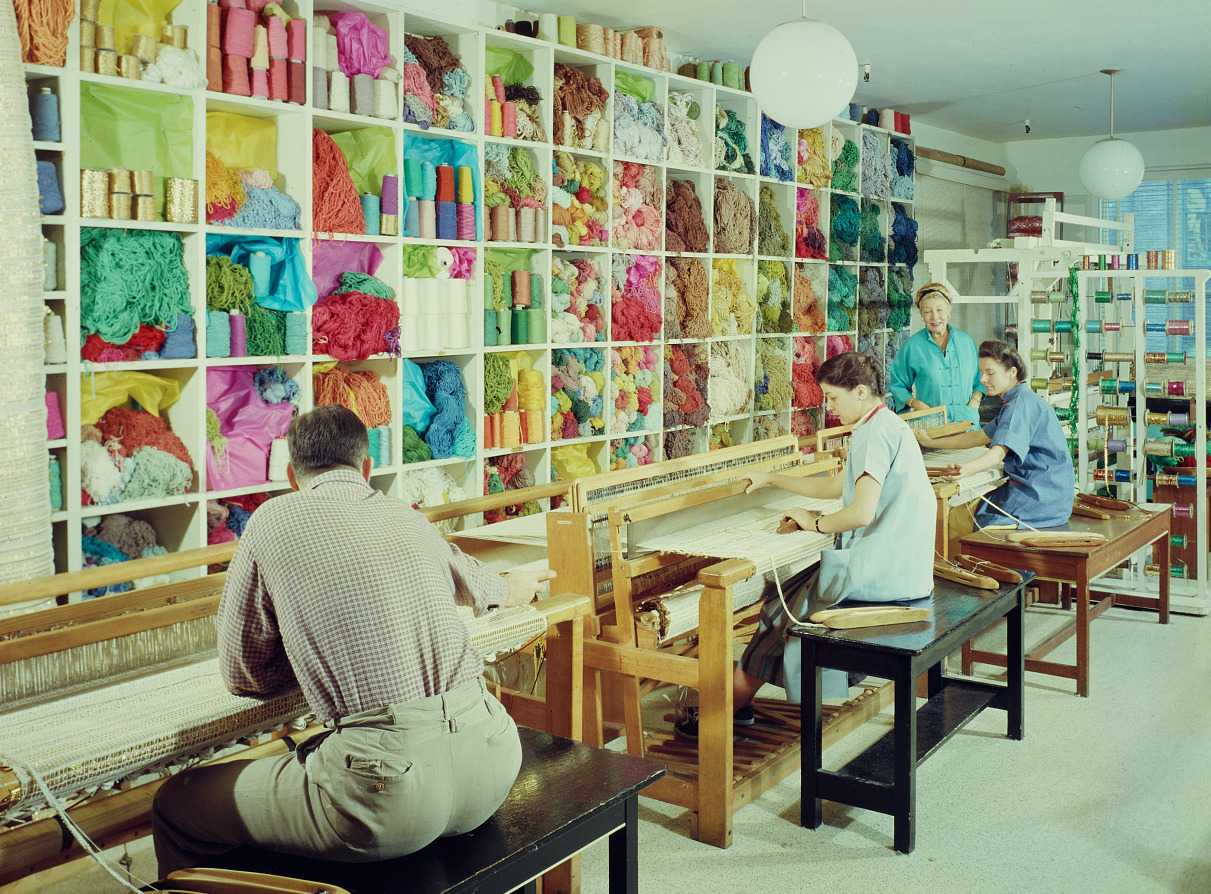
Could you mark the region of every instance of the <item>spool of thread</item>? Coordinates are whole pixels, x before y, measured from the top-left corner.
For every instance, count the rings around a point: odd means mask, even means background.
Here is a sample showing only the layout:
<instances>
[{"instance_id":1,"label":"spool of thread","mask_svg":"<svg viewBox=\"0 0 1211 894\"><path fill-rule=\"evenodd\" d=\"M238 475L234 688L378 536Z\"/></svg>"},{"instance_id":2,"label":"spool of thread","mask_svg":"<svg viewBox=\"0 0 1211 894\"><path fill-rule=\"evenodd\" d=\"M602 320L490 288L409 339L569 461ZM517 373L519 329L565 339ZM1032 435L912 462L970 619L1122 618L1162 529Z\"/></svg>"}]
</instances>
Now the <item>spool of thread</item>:
<instances>
[{"instance_id":1,"label":"spool of thread","mask_svg":"<svg viewBox=\"0 0 1211 894\"><path fill-rule=\"evenodd\" d=\"M287 481L287 466L290 458L287 440L285 436L278 436L271 443L268 458L268 481Z\"/></svg>"},{"instance_id":2,"label":"spool of thread","mask_svg":"<svg viewBox=\"0 0 1211 894\"><path fill-rule=\"evenodd\" d=\"M132 194L128 192L110 192L108 198L108 202L109 218L116 220L128 220L132 219L133 206L132 199Z\"/></svg>"},{"instance_id":3,"label":"spool of thread","mask_svg":"<svg viewBox=\"0 0 1211 894\"><path fill-rule=\"evenodd\" d=\"M276 16L271 16L265 19L265 26L267 31L268 49L269 58L285 60L288 54L288 44L285 24L282 19Z\"/></svg>"},{"instance_id":4,"label":"spool of thread","mask_svg":"<svg viewBox=\"0 0 1211 894\"><path fill-rule=\"evenodd\" d=\"M515 411L506 411L501 414L501 424L500 428L501 436L500 446L504 448L515 448L521 446L521 428L519 414Z\"/></svg>"},{"instance_id":5,"label":"spool of thread","mask_svg":"<svg viewBox=\"0 0 1211 894\"><path fill-rule=\"evenodd\" d=\"M456 204L456 239L471 241L476 240L475 208L474 204Z\"/></svg>"},{"instance_id":6,"label":"spool of thread","mask_svg":"<svg viewBox=\"0 0 1211 894\"><path fill-rule=\"evenodd\" d=\"M530 281L530 275L528 271L522 270L516 270L511 273L512 303L514 307L527 307L531 306Z\"/></svg>"},{"instance_id":7,"label":"spool of thread","mask_svg":"<svg viewBox=\"0 0 1211 894\"><path fill-rule=\"evenodd\" d=\"M57 248L55 243L44 237L43 240L44 292L55 292L58 288Z\"/></svg>"},{"instance_id":8,"label":"spool of thread","mask_svg":"<svg viewBox=\"0 0 1211 894\"><path fill-rule=\"evenodd\" d=\"M1126 268L1129 270L1134 270L1139 269L1139 256L1135 253L1131 253L1126 256Z\"/></svg>"},{"instance_id":9,"label":"spool of thread","mask_svg":"<svg viewBox=\"0 0 1211 894\"><path fill-rule=\"evenodd\" d=\"M117 76L118 72L117 61L117 55L115 51L98 49L96 52L96 73L104 75Z\"/></svg>"},{"instance_id":10,"label":"spool of thread","mask_svg":"<svg viewBox=\"0 0 1211 894\"><path fill-rule=\"evenodd\" d=\"M1160 255L1160 251L1147 251L1146 254L1147 269L1158 269Z\"/></svg>"},{"instance_id":11,"label":"spool of thread","mask_svg":"<svg viewBox=\"0 0 1211 894\"><path fill-rule=\"evenodd\" d=\"M367 431L368 438L367 451L367 457L370 461L371 467L376 468L380 465L379 448L378 440L373 429Z\"/></svg>"},{"instance_id":12,"label":"spool of thread","mask_svg":"<svg viewBox=\"0 0 1211 894\"><path fill-rule=\"evenodd\" d=\"M404 223L404 234L408 236L419 237L420 232L418 200L406 198L406 209Z\"/></svg>"},{"instance_id":13,"label":"spool of thread","mask_svg":"<svg viewBox=\"0 0 1211 894\"><path fill-rule=\"evenodd\" d=\"M209 311L207 315L206 338L206 352L208 358L224 358L230 356L231 319L229 314L223 311Z\"/></svg>"},{"instance_id":14,"label":"spool of thread","mask_svg":"<svg viewBox=\"0 0 1211 894\"><path fill-rule=\"evenodd\" d=\"M696 65L695 77L700 81L709 82L711 79L711 63L708 61L698 61Z\"/></svg>"},{"instance_id":15,"label":"spool of thread","mask_svg":"<svg viewBox=\"0 0 1211 894\"><path fill-rule=\"evenodd\" d=\"M510 310L506 308L496 310L497 344L502 346L512 344L512 314Z\"/></svg>"},{"instance_id":16,"label":"spool of thread","mask_svg":"<svg viewBox=\"0 0 1211 894\"><path fill-rule=\"evenodd\" d=\"M328 110L346 113L350 111L350 85L349 80L341 71L328 71Z\"/></svg>"},{"instance_id":17,"label":"spool of thread","mask_svg":"<svg viewBox=\"0 0 1211 894\"><path fill-rule=\"evenodd\" d=\"M1045 362L1047 359L1047 349L1031 349L1030 354L1030 359L1033 361L1040 361Z\"/></svg>"},{"instance_id":18,"label":"spool of thread","mask_svg":"<svg viewBox=\"0 0 1211 894\"><path fill-rule=\"evenodd\" d=\"M268 99L269 95L269 91L268 74L266 70L251 68L250 73L250 91L252 96Z\"/></svg>"},{"instance_id":19,"label":"spool of thread","mask_svg":"<svg viewBox=\"0 0 1211 894\"><path fill-rule=\"evenodd\" d=\"M236 55L224 54L223 59L222 91L231 95L252 96L252 86L249 75L249 69L247 59Z\"/></svg>"},{"instance_id":20,"label":"spool of thread","mask_svg":"<svg viewBox=\"0 0 1211 894\"><path fill-rule=\"evenodd\" d=\"M195 330L193 317L188 314L177 314L174 328L166 331L164 341L159 352L161 359L187 359L195 357L196 353L195 340Z\"/></svg>"},{"instance_id":21,"label":"spool of thread","mask_svg":"<svg viewBox=\"0 0 1211 894\"><path fill-rule=\"evenodd\" d=\"M1031 329L1032 333L1050 333L1052 330L1052 321L1045 319L1036 319L1031 319Z\"/></svg>"},{"instance_id":22,"label":"spool of thread","mask_svg":"<svg viewBox=\"0 0 1211 894\"><path fill-rule=\"evenodd\" d=\"M496 346L498 343L497 315L494 309L488 308L483 310L484 318L484 344L487 346Z\"/></svg>"},{"instance_id":23,"label":"spool of thread","mask_svg":"<svg viewBox=\"0 0 1211 894\"><path fill-rule=\"evenodd\" d=\"M186 26L173 24L165 24L161 26L160 41L162 43L183 50L187 48L187 40L188 30Z\"/></svg>"},{"instance_id":24,"label":"spool of thread","mask_svg":"<svg viewBox=\"0 0 1211 894\"><path fill-rule=\"evenodd\" d=\"M718 86L723 86L723 62L716 60L711 63L710 72L710 82Z\"/></svg>"},{"instance_id":25,"label":"spool of thread","mask_svg":"<svg viewBox=\"0 0 1211 894\"><path fill-rule=\"evenodd\" d=\"M133 178L130 170L118 168L114 168L107 171L107 188L109 192L118 192L133 193Z\"/></svg>"},{"instance_id":26,"label":"spool of thread","mask_svg":"<svg viewBox=\"0 0 1211 894\"><path fill-rule=\"evenodd\" d=\"M88 19L81 19L79 26L79 43L80 47L95 48L96 44L96 22Z\"/></svg>"},{"instance_id":27,"label":"spool of thread","mask_svg":"<svg viewBox=\"0 0 1211 894\"><path fill-rule=\"evenodd\" d=\"M271 101L286 102L289 97L288 74L288 62L284 59L271 59L268 74L268 94Z\"/></svg>"},{"instance_id":28,"label":"spool of thread","mask_svg":"<svg viewBox=\"0 0 1211 894\"><path fill-rule=\"evenodd\" d=\"M48 312L44 318L44 345L45 363L49 365L56 365L66 363L67 359L64 322L62 317L53 312Z\"/></svg>"},{"instance_id":29,"label":"spool of thread","mask_svg":"<svg viewBox=\"0 0 1211 894\"><path fill-rule=\"evenodd\" d=\"M48 87L43 87L31 97L30 109L32 124L32 134L34 140L48 142L60 142L61 134L58 96Z\"/></svg>"},{"instance_id":30,"label":"spool of thread","mask_svg":"<svg viewBox=\"0 0 1211 894\"><path fill-rule=\"evenodd\" d=\"M153 221L157 219L155 205L155 200L153 196L149 195L137 195L133 197L134 204L133 215L133 219L139 221Z\"/></svg>"},{"instance_id":31,"label":"spool of thread","mask_svg":"<svg viewBox=\"0 0 1211 894\"><path fill-rule=\"evenodd\" d=\"M97 50L103 50L116 51L116 31L114 25L107 25L97 24L95 27L95 41L94 45Z\"/></svg>"},{"instance_id":32,"label":"spool of thread","mask_svg":"<svg viewBox=\"0 0 1211 894\"><path fill-rule=\"evenodd\" d=\"M130 181L131 191L136 195L152 195L154 191L153 180L153 176L151 170L137 170L130 172Z\"/></svg>"},{"instance_id":33,"label":"spool of thread","mask_svg":"<svg viewBox=\"0 0 1211 894\"><path fill-rule=\"evenodd\" d=\"M1104 352L1101 359L1106 363L1129 363L1134 361L1134 355L1129 352Z\"/></svg>"},{"instance_id":34,"label":"spool of thread","mask_svg":"<svg viewBox=\"0 0 1211 894\"><path fill-rule=\"evenodd\" d=\"M738 64L729 61L723 64L722 71L723 85L732 89L742 89L741 74L741 69Z\"/></svg>"},{"instance_id":35,"label":"spool of thread","mask_svg":"<svg viewBox=\"0 0 1211 894\"><path fill-rule=\"evenodd\" d=\"M384 215L399 215L399 178L394 174L384 174L382 178L382 185L380 195L380 212Z\"/></svg>"},{"instance_id":36,"label":"spool of thread","mask_svg":"<svg viewBox=\"0 0 1211 894\"><path fill-rule=\"evenodd\" d=\"M516 213L516 241L527 243L532 243L537 240L536 221L536 209L528 206L522 206Z\"/></svg>"},{"instance_id":37,"label":"spool of thread","mask_svg":"<svg viewBox=\"0 0 1211 894\"><path fill-rule=\"evenodd\" d=\"M246 9L228 8L223 15L223 27L222 50L227 55L251 59L254 52L255 35L257 26L257 17L255 13Z\"/></svg>"},{"instance_id":38,"label":"spool of thread","mask_svg":"<svg viewBox=\"0 0 1211 894\"><path fill-rule=\"evenodd\" d=\"M437 239L436 222L436 212L435 203L431 200L421 199L416 202L420 239Z\"/></svg>"},{"instance_id":39,"label":"spool of thread","mask_svg":"<svg viewBox=\"0 0 1211 894\"><path fill-rule=\"evenodd\" d=\"M325 58L328 71L334 71L339 69L339 50L337 37L335 33L326 33L324 37L325 49Z\"/></svg>"},{"instance_id":40,"label":"spool of thread","mask_svg":"<svg viewBox=\"0 0 1211 894\"><path fill-rule=\"evenodd\" d=\"M231 312L229 323L229 348L231 357L240 357L247 356L246 333L246 319L244 315L236 312Z\"/></svg>"},{"instance_id":41,"label":"spool of thread","mask_svg":"<svg viewBox=\"0 0 1211 894\"><path fill-rule=\"evenodd\" d=\"M1099 426L1126 426L1130 424L1130 414L1129 409L1102 405L1099 405L1095 411L1095 420Z\"/></svg>"},{"instance_id":42,"label":"spool of thread","mask_svg":"<svg viewBox=\"0 0 1211 894\"><path fill-rule=\"evenodd\" d=\"M512 102L506 102L501 106L502 122L502 135L507 138L517 138L517 111L516 104Z\"/></svg>"},{"instance_id":43,"label":"spool of thread","mask_svg":"<svg viewBox=\"0 0 1211 894\"><path fill-rule=\"evenodd\" d=\"M1104 332L1115 332L1120 331L1121 324L1117 322L1107 321L1102 321L1102 328Z\"/></svg>"},{"instance_id":44,"label":"spool of thread","mask_svg":"<svg viewBox=\"0 0 1211 894\"><path fill-rule=\"evenodd\" d=\"M574 16L558 16L558 41L561 45L574 48L576 47L576 20Z\"/></svg>"},{"instance_id":45,"label":"spool of thread","mask_svg":"<svg viewBox=\"0 0 1211 894\"><path fill-rule=\"evenodd\" d=\"M1194 513L1194 508L1193 504L1187 503L1175 503L1172 507L1174 517L1188 519L1193 518Z\"/></svg>"},{"instance_id":46,"label":"spool of thread","mask_svg":"<svg viewBox=\"0 0 1211 894\"><path fill-rule=\"evenodd\" d=\"M422 180L422 161L417 158L404 158L404 179L406 195L412 198L421 198Z\"/></svg>"},{"instance_id":47,"label":"spool of thread","mask_svg":"<svg viewBox=\"0 0 1211 894\"><path fill-rule=\"evenodd\" d=\"M81 169L81 216L88 218L104 218L108 216L108 174L105 170Z\"/></svg>"},{"instance_id":48,"label":"spool of thread","mask_svg":"<svg viewBox=\"0 0 1211 894\"><path fill-rule=\"evenodd\" d=\"M63 493L61 467L58 458L52 455L48 460L48 481L50 506L53 512L63 510Z\"/></svg>"},{"instance_id":49,"label":"spool of thread","mask_svg":"<svg viewBox=\"0 0 1211 894\"><path fill-rule=\"evenodd\" d=\"M1197 480L1195 475L1187 473L1175 473L1157 472L1155 475L1155 483L1157 486L1190 487L1195 486Z\"/></svg>"},{"instance_id":50,"label":"spool of thread","mask_svg":"<svg viewBox=\"0 0 1211 894\"><path fill-rule=\"evenodd\" d=\"M1176 251L1171 249L1169 250L1163 250L1161 253L1160 263L1162 269L1170 270L1175 269L1176 255Z\"/></svg>"},{"instance_id":51,"label":"spool of thread","mask_svg":"<svg viewBox=\"0 0 1211 894\"><path fill-rule=\"evenodd\" d=\"M222 10L217 3L209 2L206 4L207 32L207 47L222 47ZM138 55L138 50L132 46L132 51Z\"/></svg>"},{"instance_id":52,"label":"spool of thread","mask_svg":"<svg viewBox=\"0 0 1211 894\"><path fill-rule=\"evenodd\" d=\"M474 188L473 173L471 168L467 166L459 166L458 170L456 201L463 204L470 204L474 202Z\"/></svg>"},{"instance_id":53,"label":"spool of thread","mask_svg":"<svg viewBox=\"0 0 1211 894\"><path fill-rule=\"evenodd\" d=\"M166 218L169 222L184 223L197 223L198 189L198 181L189 179L169 177L166 182Z\"/></svg>"},{"instance_id":54,"label":"spool of thread","mask_svg":"<svg viewBox=\"0 0 1211 894\"><path fill-rule=\"evenodd\" d=\"M327 70L313 67L311 71L312 89L312 104L314 108L325 110L329 109Z\"/></svg>"},{"instance_id":55,"label":"spool of thread","mask_svg":"<svg viewBox=\"0 0 1211 894\"><path fill-rule=\"evenodd\" d=\"M520 308L512 313L511 318L511 340L513 345L522 345L531 343L528 328L528 314Z\"/></svg>"},{"instance_id":56,"label":"spool of thread","mask_svg":"<svg viewBox=\"0 0 1211 894\"><path fill-rule=\"evenodd\" d=\"M351 96L350 107L353 114L369 117L374 115L375 108L374 95L374 80L369 74L359 73L353 76L351 80Z\"/></svg>"},{"instance_id":57,"label":"spool of thread","mask_svg":"<svg viewBox=\"0 0 1211 894\"><path fill-rule=\"evenodd\" d=\"M435 166L431 163L427 161L422 161L421 164L420 198L423 200L436 201L436 192L437 178Z\"/></svg>"},{"instance_id":58,"label":"spool of thread","mask_svg":"<svg viewBox=\"0 0 1211 894\"><path fill-rule=\"evenodd\" d=\"M1115 270L1121 269L1121 257L1116 254L1110 256L1110 269Z\"/></svg>"},{"instance_id":59,"label":"spool of thread","mask_svg":"<svg viewBox=\"0 0 1211 894\"><path fill-rule=\"evenodd\" d=\"M1085 327L1087 332L1094 334L1099 334L1102 330L1102 324L1101 320L1091 319L1086 321Z\"/></svg>"},{"instance_id":60,"label":"spool of thread","mask_svg":"<svg viewBox=\"0 0 1211 894\"><path fill-rule=\"evenodd\" d=\"M488 123L489 135L497 137L504 136L503 111L502 104L493 99L488 102Z\"/></svg>"},{"instance_id":61,"label":"spool of thread","mask_svg":"<svg viewBox=\"0 0 1211 894\"><path fill-rule=\"evenodd\" d=\"M559 18L557 14L539 14L538 19L537 37L541 40L553 43L559 42Z\"/></svg>"},{"instance_id":62,"label":"spool of thread","mask_svg":"<svg viewBox=\"0 0 1211 894\"><path fill-rule=\"evenodd\" d=\"M435 203L436 225L436 238L444 240L454 240L458 238L457 219L457 207L454 201L440 201Z\"/></svg>"},{"instance_id":63,"label":"spool of thread","mask_svg":"<svg viewBox=\"0 0 1211 894\"><path fill-rule=\"evenodd\" d=\"M380 200L378 196L368 193L360 196L360 202L365 224L365 235L380 235L379 225L381 212L380 207Z\"/></svg>"},{"instance_id":64,"label":"spool of thread","mask_svg":"<svg viewBox=\"0 0 1211 894\"><path fill-rule=\"evenodd\" d=\"M454 174L454 168L450 165L443 164L435 166L435 181L434 198L436 202L454 202L456 198Z\"/></svg>"},{"instance_id":65,"label":"spool of thread","mask_svg":"<svg viewBox=\"0 0 1211 894\"><path fill-rule=\"evenodd\" d=\"M1043 377L1032 377L1030 381L1030 388L1034 391L1046 391L1048 386L1047 385L1048 380Z\"/></svg>"},{"instance_id":66,"label":"spool of thread","mask_svg":"<svg viewBox=\"0 0 1211 894\"><path fill-rule=\"evenodd\" d=\"M327 46L327 32L325 27L313 23L312 29L311 52L311 68L323 71L328 71Z\"/></svg>"},{"instance_id":67,"label":"spool of thread","mask_svg":"<svg viewBox=\"0 0 1211 894\"><path fill-rule=\"evenodd\" d=\"M307 60L307 23L305 19L299 18L294 18L286 25L287 39L287 57L290 61L303 62Z\"/></svg>"},{"instance_id":68,"label":"spool of thread","mask_svg":"<svg viewBox=\"0 0 1211 894\"><path fill-rule=\"evenodd\" d=\"M503 104L506 100L506 93L502 76L494 74L491 78L492 94L498 103Z\"/></svg>"},{"instance_id":69,"label":"spool of thread","mask_svg":"<svg viewBox=\"0 0 1211 894\"><path fill-rule=\"evenodd\" d=\"M537 308L531 307L524 312L528 318L529 335L532 343L537 344L545 344L547 340L547 328L546 324L547 318L545 308Z\"/></svg>"},{"instance_id":70,"label":"spool of thread","mask_svg":"<svg viewBox=\"0 0 1211 894\"><path fill-rule=\"evenodd\" d=\"M507 205L497 205L492 207L489 212L489 240L494 241L507 241L510 228L509 219L512 209Z\"/></svg>"},{"instance_id":71,"label":"spool of thread","mask_svg":"<svg viewBox=\"0 0 1211 894\"><path fill-rule=\"evenodd\" d=\"M392 119L399 117L398 87L396 83L383 79L372 81L373 101L373 117Z\"/></svg>"},{"instance_id":72,"label":"spool of thread","mask_svg":"<svg viewBox=\"0 0 1211 894\"><path fill-rule=\"evenodd\" d=\"M80 46L79 51L79 67L81 72L86 73L92 73L96 71L96 50L91 47Z\"/></svg>"},{"instance_id":73,"label":"spool of thread","mask_svg":"<svg viewBox=\"0 0 1211 894\"><path fill-rule=\"evenodd\" d=\"M1131 481L1132 475L1131 471L1123 469L1096 469L1094 472L1094 480L1101 482L1112 483L1126 483Z\"/></svg>"},{"instance_id":74,"label":"spool of thread","mask_svg":"<svg viewBox=\"0 0 1211 894\"><path fill-rule=\"evenodd\" d=\"M305 355L309 353L309 341L307 327L306 315L301 312L287 312L285 320L285 350L288 355Z\"/></svg>"},{"instance_id":75,"label":"spool of thread","mask_svg":"<svg viewBox=\"0 0 1211 894\"><path fill-rule=\"evenodd\" d=\"M1170 546L1176 548L1185 548L1187 545L1187 537L1183 534L1172 534L1170 537Z\"/></svg>"},{"instance_id":76,"label":"spool of thread","mask_svg":"<svg viewBox=\"0 0 1211 894\"><path fill-rule=\"evenodd\" d=\"M270 292L271 262L268 253L261 251L255 251L250 255L248 266L253 282L254 294L256 298L266 297Z\"/></svg>"}]
</instances>

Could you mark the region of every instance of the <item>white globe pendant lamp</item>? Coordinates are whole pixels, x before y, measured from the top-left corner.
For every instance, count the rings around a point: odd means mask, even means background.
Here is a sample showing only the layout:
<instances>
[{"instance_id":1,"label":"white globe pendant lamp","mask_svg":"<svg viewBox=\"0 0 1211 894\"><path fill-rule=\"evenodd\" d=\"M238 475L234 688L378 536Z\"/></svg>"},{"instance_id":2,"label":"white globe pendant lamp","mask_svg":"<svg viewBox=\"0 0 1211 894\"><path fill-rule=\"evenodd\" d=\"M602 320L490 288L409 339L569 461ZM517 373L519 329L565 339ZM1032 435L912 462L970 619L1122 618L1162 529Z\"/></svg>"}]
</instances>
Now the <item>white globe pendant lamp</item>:
<instances>
[{"instance_id":1,"label":"white globe pendant lamp","mask_svg":"<svg viewBox=\"0 0 1211 894\"><path fill-rule=\"evenodd\" d=\"M854 51L847 39L835 28L828 24L807 19L805 0L801 20L781 24L765 35L756 48L749 72L752 91L765 114L782 125L793 128L813 128L823 124L839 114L853 97L858 77L858 65Z\"/></svg>"},{"instance_id":2,"label":"white globe pendant lamp","mask_svg":"<svg viewBox=\"0 0 1211 894\"><path fill-rule=\"evenodd\" d=\"M1079 164L1079 177L1089 193L1095 197L1107 200L1121 199L1135 190L1142 181L1145 165L1142 155L1132 143L1114 137L1114 119L1113 76L1121 70L1107 69L1100 72L1109 76L1111 85L1110 118L1110 136L1096 143L1086 151Z\"/></svg>"}]
</instances>

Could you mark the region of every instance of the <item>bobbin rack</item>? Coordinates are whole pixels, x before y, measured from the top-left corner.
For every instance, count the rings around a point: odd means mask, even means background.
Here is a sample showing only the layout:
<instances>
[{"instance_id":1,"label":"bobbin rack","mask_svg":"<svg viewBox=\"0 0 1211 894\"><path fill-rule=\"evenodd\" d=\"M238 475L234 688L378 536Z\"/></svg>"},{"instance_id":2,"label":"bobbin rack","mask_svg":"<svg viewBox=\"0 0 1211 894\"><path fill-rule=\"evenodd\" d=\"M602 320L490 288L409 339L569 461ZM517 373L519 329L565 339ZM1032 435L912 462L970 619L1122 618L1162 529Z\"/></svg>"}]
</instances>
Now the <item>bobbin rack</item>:
<instances>
[{"instance_id":1,"label":"bobbin rack","mask_svg":"<svg viewBox=\"0 0 1211 894\"><path fill-rule=\"evenodd\" d=\"M828 334L889 361L907 333L907 312L898 331L890 328L884 295L877 314L861 317L867 271L874 270L885 285L895 270L887 251L862 254L856 244L837 259L795 257L796 201L808 190L819 203L818 229L829 240L830 208L842 197L875 210L871 241L888 242L896 210L911 219L912 198L862 194L862 168L914 147L911 136L840 118L821 127L820 145L854 143L853 193L794 181L796 135L791 133L790 179L763 175L761 109L747 92L496 29L495 4L460 4L284 0L285 14L307 20L305 61L291 51L290 96L306 95L303 104L205 89L183 89L81 68L81 19L71 23L65 67L27 64L24 72L31 95L49 91L57 100L61 139L34 142L36 157L54 166L66 210L41 219L52 256L44 304L63 323L67 356L45 366L47 392L56 398L67 434L46 443L61 480L52 517L56 572L81 568L83 522L120 512L149 522L168 551L206 545L208 500L288 489L281 479L218 490L206 473L208 385L219 369L278 367L299 385L298 409L314 405L313 374L334 358L310 350L273 357L207 357L207 237L266 238L297 247L309 272L314 253L324 244L374 245L383 257L375 275L393 289L401 306L402 357L423 364L442 358L455 363L467 387L466 417L477 436L473 454L404 464L399 426L406 385L400 359L385 353L341 364L350 370L371 372L387 388L393 417L371 484L385 492L414 499L414 472L445 471L467 497L483 493L485 476L502 458L519 454L538 483L563 474L562 451L573 446L595 472L621 466L642 451L650 461L792 431L805 435L823 426L822 407L785 397L766 399L769 371L803 363L805 340L820 361L829 353ZM694 184L710 239L702 252L666 251L664 199L659 200L660 240L655 248L631 249L612 240L596 245L556 244L550 214L537 216L532 233L501 239L486 202L485 157L501 148L525 153L549 192L562 152L603 169L611 231L627 212L610 195L625 162L652 173L664 196L678 179ZM190 358L88 362L81 359L81 245L90 228L125 234L151 230L179 236L192 305L197 352ZM316 103L318 42L316 15L359 11L388 34L391 54L402 59L405 35L443 36L469 76L466 109L475 126L470 132L404 122L401 80L391 117L377 117L368 106L340 112ZM168 497L81 506L81 401L114 373L149 374L173 382L181 397L161 413L188 450L196 471L186 493ZM663 124L672 101L692 101L703 154L700 164L619 152L612 132L604 149L554 145L553 92L557 64L600 80L610 96L602 119L614 122L617 83L628 78L646 81ZM610 270L639 256L655 259L666 324L677 307L669 262L678 256L698 262L712 288L712 306L724 299L722 270L732 271L755 310L752 323L689 339L663 325L645 341L614 339ZM337 136L369 132L390 137L399 224L370 235L320 232L315 225L312 131ZM604 329L598 341L553 341L544 325L531 325L518 343L493 331L483 285L493 260L514 272L528 272L534 286L550 297L553 267L586 260L597 264ZM298 229L240 229L206 224L206 149L223 156L213 121L246 122L265 148L257 163L301 209ZM448 239L410 234L404 226L406 159L448 144L473 158L474 238ZM151 170L155 210L138 220L82 216L81 170L112 167L112 159L99 160L95 138L108 127L122 168ZM551 425L550 390L557 352L570 349L594 351L603 376L601 425L568 438ZM491 60L506 50L534 69L524 82L539 91L544 141L494 135L480 103L492 86ZM486 438L484 378L492 355L542 374L542 408L513 442ZM462 290L441 286L441 318L420 320L405 252L416 246L474 249L474 267ZM711 212L717 181L729 183L753 204L778 210L786 249L764 254L756 224L747 245L719 252L721 231ZM666 362L675 349L706 373L697 383L711 410L706 420L690 426L665 414ZM649 410L621 428L611 425L610 408L633 400L634 386L612 371L621 352L646 346L654 357ZM800 284L809 281L825 318L830 269L850 273L838 330L800 331L787 323L809 299ZM146 22L148 34L167 24L184 46L207 58L209 3L183 0L164 23ZM716 153L716 116L730 116L742 128L756 174L730 169ZM200 206L193 220L165 220L167 178L196 182ZM762 314L766 283L777 266L789 288L778 309ZM712 391L726 374L738 379L740 395L728 407L713 399ZM106 124L94 112L98 95L127 111ZM99 14L133 16L134 3L116 0ZM168 130L187 135L179 151L162 149ZM739 356L741 369L721 365Z\"/></svg>"},{"instance_id":2,"label":"bobbin rack","mask_svg":"<svg viewBox=\"0 0 1211 894\"><path fill-rule=\"evenodd\" d=\"M1061 213L1050 198L1043 207L1041 237L1013 237L1011 245L972 252L926 251L932 278L945 280L948 264L1017 263L1018 281L1006 296L961 296L958 301L1006 301L1017 313L1017 348L1029 367L1029 386L1053 405L1073 448L1078 490L1084 493L1103 491L1131 503L1172 502L1175 529L1171 541L1171 603L1175 611L1204 615L1209 613L1207 561L1206 451L1196 447L1206 443L1206 287L1211 271L1175 269L1173 250L1135 246L1132 214L1116 222ZM1156 569L1142 553L1121 569L1100 579L1094 588L1127 594L1156 592ZM1195 458L1194 469L1148 471L1148 457ZM1092 236L1087 242L1056 239L1059 226ZM1185 430L1193 428L1193 441L1163 435L1163 429Z\"/></svg>"}]
</instances>

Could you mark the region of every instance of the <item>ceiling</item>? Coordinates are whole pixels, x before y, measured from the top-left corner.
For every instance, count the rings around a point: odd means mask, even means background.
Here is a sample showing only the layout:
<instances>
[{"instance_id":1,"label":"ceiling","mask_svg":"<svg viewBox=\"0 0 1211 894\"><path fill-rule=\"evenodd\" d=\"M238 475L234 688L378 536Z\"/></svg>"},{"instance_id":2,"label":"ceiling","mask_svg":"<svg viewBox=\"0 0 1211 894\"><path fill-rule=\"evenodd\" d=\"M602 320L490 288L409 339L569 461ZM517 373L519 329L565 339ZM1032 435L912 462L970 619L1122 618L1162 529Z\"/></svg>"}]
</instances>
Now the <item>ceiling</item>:
<instances>
[{"instance_id":1,"label":"ceiling","mask_svg":"<svg viewBox=\"0 0 1211 894\"><path fill-rule=\"evenodd\" d=\"M1149 131L1211 125L1211 4L1203 0L1018 0L850 0L843 4L808 0L808 15L837 27L852 42L859 63L871 63L870 83L859 82L854 102L873 107L889 107L918 116L934 126L994 142L1108 134L1111 83L1100 69L1123 69L1114 79L1115 132ZM671 53L748 63L761 37L779 23L797 18L803 5L797 0L568 0L532 6L534 12L555 12L617 28L659 25ZM1030 119L1031 134L1025 135L1024 120Z\"/></svg>"}]
</instances>

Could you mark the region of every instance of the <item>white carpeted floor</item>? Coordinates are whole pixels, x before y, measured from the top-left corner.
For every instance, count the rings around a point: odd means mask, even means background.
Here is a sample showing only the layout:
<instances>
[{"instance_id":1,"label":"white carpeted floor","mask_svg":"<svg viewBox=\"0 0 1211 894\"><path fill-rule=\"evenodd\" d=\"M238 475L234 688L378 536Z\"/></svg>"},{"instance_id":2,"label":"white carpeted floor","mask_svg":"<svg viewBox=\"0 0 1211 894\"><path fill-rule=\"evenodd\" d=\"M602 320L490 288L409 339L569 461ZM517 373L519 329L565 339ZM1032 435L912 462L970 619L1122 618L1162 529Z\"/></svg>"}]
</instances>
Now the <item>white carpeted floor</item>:
<instances>
[{"instance_id":1,"label":"white carpeted floor","mask_svg":"<svg viewBox=\"0 0 1211 894\"><path fill-rule=\"evenodd\" d=\"M792 776L735 815L734 845L724 852L689 839L689 812L642 798L639 857L642 892L883 892L994 892L1168 894L1211 893L1211 619L1175 616L1168 627L1156 624L1156 614L1113 608L1093 624L1091 696L1077 699L1071 681L1027 673L1025 741L1006 741L1002 712L986 711L931 757L918 772L916 851L907 857L893 852L891 818L825 801L823 827L813 832L799 827L799 773ZM4 894L44 891L48 894L109 894L120 887L94 868L55 882L29 880L0 890ZM883 714L826 753L826 765L838 766L891 723ZM583 894L608 892L605 844L587 850L583 863ZM1027 638L1037 641L1056 621L1054 609L1029 610ZM144 840L128 846L136 874L152 877L150 842ZM667 694L655 693L649 700L649 715L656 719L667 711ZM1072 659L1072 641L1053 654L1061 660Z\"/></svg>"}]
</instances>

